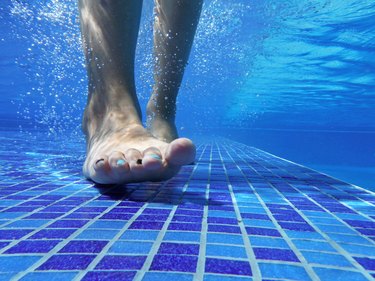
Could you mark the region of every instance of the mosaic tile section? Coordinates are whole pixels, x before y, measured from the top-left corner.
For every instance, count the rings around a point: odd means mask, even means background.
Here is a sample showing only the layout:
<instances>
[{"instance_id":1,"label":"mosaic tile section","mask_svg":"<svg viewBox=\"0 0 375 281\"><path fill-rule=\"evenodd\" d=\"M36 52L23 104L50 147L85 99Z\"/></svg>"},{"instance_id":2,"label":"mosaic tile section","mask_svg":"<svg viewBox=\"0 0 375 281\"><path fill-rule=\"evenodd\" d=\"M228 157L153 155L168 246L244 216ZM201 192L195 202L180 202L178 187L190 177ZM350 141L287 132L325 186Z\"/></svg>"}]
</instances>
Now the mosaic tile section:
<instances>
[{"instance_id":1,"label":"mosaic tile section","mask_svg":"<svg viewBox=\"0 0 375 281\"><path fill-rule=\"evenodd\" d=\"M221 139L199 143L196 163L183 168L175 178L163 183L130 184L126 186L96 186L82 178L80 172L82 160L71 160L68 166L65 161L70 156L40 142L32 147L23 147L18 154L5 146L0 153L0 280L135 280L372 280L375 276L375 198L374 194L259 150L231 141ZM2 137L3 145L21 141ZM80 156L81 151L72 144L73 155Z\"/></svg>"}]
</instances>

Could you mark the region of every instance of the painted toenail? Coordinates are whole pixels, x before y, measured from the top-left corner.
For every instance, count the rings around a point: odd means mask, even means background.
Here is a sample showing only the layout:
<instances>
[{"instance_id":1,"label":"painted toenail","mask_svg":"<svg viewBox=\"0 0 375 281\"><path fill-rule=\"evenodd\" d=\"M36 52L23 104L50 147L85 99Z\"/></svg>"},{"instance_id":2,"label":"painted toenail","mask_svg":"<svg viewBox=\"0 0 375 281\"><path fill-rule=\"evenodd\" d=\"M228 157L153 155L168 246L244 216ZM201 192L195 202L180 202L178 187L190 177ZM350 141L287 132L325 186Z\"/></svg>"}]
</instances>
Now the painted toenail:
<instances>
[{"instance_id":1,"label":"painted toenail","mask_svg":"<svg viewBox=\"0 0 375 281\"><path fill-rule=\"evenodd\" d=\"M161 157L159 155L155 154L148 154L147 156L151 157L158 160L161 160Z\"/></svg>"},{"instance_id":2,"label":"painted toenail","mask_svg":"<svg viewBox=\"0 0 375 281\"><path fill-rule=\"evenodd\" d=\"M117 161L117 165L119 166L121 166L125 165L126 162L124 160L120 159Z\"/></svg>"}]
</instances>

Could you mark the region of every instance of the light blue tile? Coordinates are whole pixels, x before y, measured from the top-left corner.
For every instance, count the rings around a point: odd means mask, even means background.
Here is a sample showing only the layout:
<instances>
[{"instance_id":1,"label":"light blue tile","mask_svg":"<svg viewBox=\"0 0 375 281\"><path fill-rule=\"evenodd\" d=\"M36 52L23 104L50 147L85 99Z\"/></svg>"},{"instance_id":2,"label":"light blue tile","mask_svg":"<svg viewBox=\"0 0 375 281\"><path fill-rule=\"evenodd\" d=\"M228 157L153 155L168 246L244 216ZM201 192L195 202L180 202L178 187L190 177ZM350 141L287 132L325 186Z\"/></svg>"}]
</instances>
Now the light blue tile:
<instances>
[{"instance_id":1,"label":"light blue tile","mask_svg":"<svg viewBox=\"0 0 375 281\"><path fill-rule=\"evenodd\" d=\"M207 236L207 243L218 243L227 244L242 245L244 244L243 239L241 235L224 234L212 233L208 233Z\"/></svg>"},{"instance_id":2,"label":"light blue tile","mask_svg":"<svg viewBox=\"0 0 375 281\"><path fill-rule=\"evenodd\" d=\"M84 205L85 207L94 206L101 206L106 207L114 205L114 202L113 201L109 201L99 200L97 201L92 201Z\"/></svg>"},{"instance_id":3,"label":"light blue tile","mask_svg":"<svg viewBox=\"0 0 375 281\"><path fill-rule=\"evenodd\" d=\"M250 277L243 277L231 276L217 275L209 274L205 274L203 280L206 281L249 281L254 280Z\"/></svg>"},{"instance_id":4,"label":"light blue tile","mask_svg":"<svg viewBox=\"0 0 375 281\"><path fill-rule=\"evenodd\" d=\"M337 252L329 243L321 241L307 240L302 240L294 239L293 242L296 247L301 250L305 250L320 251L318 250L329 252Z\"/></svg>"},{"instance_id":5,"label":"light blue tile","mask_svg":"<svg viewBox=\"0 0 375 281\"><path fill-rule=\"evenodd\" d=\"M29 213L23 212L3 212L1 213L0 214L0 219L14 219L25 215Z\"/></svg>"},{"instance_id":6,"label":"light blue tile","mask_svg":"<svg viewBox=\"0 0 375 281\"><path fill-rule=\"evenodd\" d=\"M163 240L172 241L186 241L199 242L200 240L200 236L201 234L197 232L181 232L167 231L165 235L163 239Z\"/></svg>"},{"instance_id":7,"label":"light blue tile","mask_svg":"<svg viewBox=\"0 0 375 281\"><path fill-rule=\"evenodd\" d=\"M322 268L318 268L314 267L314 270L319 277L321 281L343 280L358 281L368 281L368 280L363 274L355 272L342 270L334 269Z\"/></svg>"},{"instance_id":8,"label":"light blue tile","mask_svg":"<svg viewBox=\"0 0 375 281\"><path fill-rule=\"evenodd\" d=\"M151 202L149 203L148 203L147 207L150 208L157 208L168 209L172 209L173 207L173 205L165 203L155 202Z\"/></svg>"},{"instance_id":9,"label":"light blue tile","mask_svg":"<svg viewBox=\"0 0 375 281\"><path fill-rule=\"evenodd\" d=\"M325 212L309 211L303 211L303 214L308 217L312 217L325 218L334 218L334 216L330 214Z\"/></svg>"},{"instance_id":10,"label":"light blue tile","mask_svg":"<svg viewBox=\"0 0 375 281\"><path fill-rule=\"evenodd\" d=\"M102 220L94 222L91 226L90 224L89 228L96 228L101 229L105 228L110 229L121 229L123 228L125 223L123 221L119 221L103 220Z\"/></svg>"},{"instance_id":11,"label":"light blue tile","mask_svg":"<svg viewBox=\"0 0 375 281\"><path fill-rule=\"evenodd\" d=\"M166 273L150 272L146 272L142 281L170 281L174 280L183 281L192 281L193 279L193 275L189 274L175 273Z\"/></svg>"},{"instance_id":12,"label":"light blue tile","mask_svg":"<svg viewBox=\"0 0 375 281\"><path fill-rule=\"evenodd\" d=\"M244 247L232 246L221 245L215 244L207 244L206 247L206 256L230 257L233 258L247 258L246 252Z\"/></svg>"},{"instance_id":13,"label":"light blue tile","mask_svg":"<svg viewBox=\"0 0 375 281\"><path fill-rule=\"evenodd\" d=\"M160 233L157 231L149 231L127 230L120 238L120 239L125 240L141 240L150 241L148 240L154 241L158 235Z\"/></svg>"},{"instance_id":14,"label":"light blue tile","mask_svg":"<svg viewBox=\"0 0 375 281\"><path fill-rule=\"evenodd\" d=\"M358 235L354 235L336 234L327 234L330 238L336 242L340 242L353 243L367 245L372 245L372 243L366 239Z\"/></svg>"},{"instance_id":15,"label":"light blue tile","mask_svg":"<svg viewBox=\"0 0 375 281\"><path fill-rule=\"evenodd\" d=\"M341 247L351 254L357 254L369 256L374 256L375 258L375 248L374 246L370 246L358 245L353 244L339 243Z\"/></svg>"},{"instance_id":16,"label":"light blue tile","mask_svg":"<svg viewBox=\"0 0 375 281\"><path fill-rule=\"evenodd\" d=\"M235 212L226 211L214 210L209 210L208 215L208 217L223 217L236 218L236 216Z\"/></svg>"},{"instance_id":17,"label":"light blue tile","mask_svg":"<svg viewBox=\"0 0 375 281\"><path fill-rule=\"evenodd\" d=\"M247 207L239 207L240 211L246 213L264 214L267 214L265 210L263 209L265 208L261 208Z\"/></svg>"},{"instance_id":18,"label":"light blue tile","mask_svg":"<svg viewBox=\"0 0 375 281\"><path fill-rule=\"evenodd\" d=\"M319 233L313 232L299 231L285 230L286 234L291 238L298 239L310 239L321 240L325 240Z\"/></svg>"},{"instance_id":19,"label":"light blue tile","mask_svg":"<svg viewBox=\"0 0 375 281\"><path fill-rule=\"evenodd\" d=\"M281 279L300 280L311 280L309 276L303 267L281 264L263 263L259 263L259 267L263 278L277 278Z\"/></svg>"},{"instance_id":20,"label":"light blue tile","mask_svg":"<svg viewBox=\"0 0 375 281\"><path fill-rule=\"evenodd\" d=\"M0 206L8 207L16 205L23 202L22 200L1 200L0 202Z\"/></svg>"},{"instance_id":21,"label":"light blue tile","mask_svg":"<svg viewBox=\"0 0 375 281\"><path fill-rule=\"evenodd\" d=\"M19 280L24 281L30 281L49 280L58 281L73 280L74 278L78 273L79 272L64 272L61 271L57 272L33 272L28 274L21 279Z\"/></svg>"},{"instance_id":22,"label":"light blue tile","mask_svg":"<svg viewBox=\"0 0 375 281\"><path fill-rule=\"evenodd\" d=\"M18 273L0 273L0 281L7 281L12 280L10 279Z\"/></svg>"},{"instance_id":23,"label":"light blue tile","mask_svg":"<svg viewBox=\"0 0 375 281\"><path fill-rule=\"evenodd\" d=\"M117 233L117 231L113 230L94 229L93 229L89 229L85 230L76 237L76 239L91 239L106 240L110 240L114 238Z\"/></svg>"},{"instance_id":24,"label":"light blue tile","mask_svg":"<svg viewBox=\"0 0 375 281\"><path fill-rule=\"evenodd\" d=\"M358 220L365 221L369 221L369 219L358 214L351 214L341 213L337 213L336 216L342 219Z\"/></svg>"},{"instance_id":25,"label":"light blue tile","mask_svg":"<svg viewBox=\"0 0 375 281\"><path fill-rule=\"evenodd\" d=\"M7 227L12 228L36 228L41 226L50 222L49 220L18 220L8 225Z\"/></svg>"},{"instance_id":26,"label":"light blue tile","mask_svg":"<svg viewBox=\"0 0 375 281\"><path fill-rule=\"evenodd\" d=\"M264 247L279 248L288 249L290 248L284 239L269 237L256 236L250 235L249 238L252 246L254 247L256 246L260 247Z\"/></svg>"},{"instance_id":27,"label":"light blue tile","mask_svg":"<svg viewBox=\"0 0 375 281\"><path fill-rule=\"evenodd\" d=\"M357 232L352 229L352 228L345 226L336 225L332 225L316 224L316 225L321 231L329 233L337 233L350 234L357 235Z\"/></svg>"},{"instance_id":28,"label":"light blue tile","mask_svg":"<svg viewBox=\"0 0 375 281\"><path fill-rule=\"evenodd\" d=\"M124 241L116 241L109 250L108 252L113 253L119 253L140 254L148 254L153 244L152 242L140 242L130 241L132 242Z\"/></svg>"},{"instance_id":29,"label":"light blue tile","mask_svg":"<svg viewBox=\"0 0 375 281\"><path fill-rule=\"evenodd\" d=\"M306 260L310 263L315 263L325 265L330 265L346 267L353 267L353 265L343 256L334 254L330 254L318 252L306 251L302 251L302 253Z\"/></svg>"},{"instance_id":30,"label":"light blue tile","mask_svg":"<svg viewBox=\"0 0 375 281\"><path fill-rule=\"evenodd\" d=\"M28 268L36 262L42 257L40 256L0 256L0 272L6 273L7 272L18 272L26 270Z\"/></svg>"},{"instance_id":31,"label":"light blue tile","mask_svg":"<svg viewBox=\"0 0 375 281\"><path fill-rule=\"evenodd\" d=\"M335 225L340 225L344 226L344 224L338 220L334 218L326 218L310 217L309 220L316 224L320 224Z\"/></svg>"},{"instance_id":32,"label":"light blue tile","mask_svg":"<svg viewBox=\"0 0 375 281\"><path fill-rule=\"evenodd\" d=\"M276 228L272 221L266 220L259 220L247 219L243 219L243 224L244 222L245 226L262 227L272 228Z\"/></svg>"}]
</instances>

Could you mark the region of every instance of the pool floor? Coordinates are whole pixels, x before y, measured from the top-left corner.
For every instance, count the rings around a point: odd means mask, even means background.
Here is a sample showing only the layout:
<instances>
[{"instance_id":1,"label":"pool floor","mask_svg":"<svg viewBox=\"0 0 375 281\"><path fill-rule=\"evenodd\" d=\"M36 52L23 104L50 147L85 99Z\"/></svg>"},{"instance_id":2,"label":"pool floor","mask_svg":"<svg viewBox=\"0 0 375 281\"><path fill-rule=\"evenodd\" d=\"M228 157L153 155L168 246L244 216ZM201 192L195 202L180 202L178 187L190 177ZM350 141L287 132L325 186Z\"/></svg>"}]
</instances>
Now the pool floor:
<instances>
[{"instance_id":1,"label":"pool floor","mask_svg":"<svg viewBox=\"0 0 375 281\"><path fill-rule=\"evenodd\" d=\"M245 280L372 280L375 276L375 195L370 192L251 147L224 139L197 142L197 160L194 165L185 166L176 177L166 182L133 184L121 186L96 186L82 177L81 172L84 151L81 143L67 142L63 145L36 138L4 132L1 136L0 169L0 280L208 280L240 281Z\"/></svg>"}]
</instances>

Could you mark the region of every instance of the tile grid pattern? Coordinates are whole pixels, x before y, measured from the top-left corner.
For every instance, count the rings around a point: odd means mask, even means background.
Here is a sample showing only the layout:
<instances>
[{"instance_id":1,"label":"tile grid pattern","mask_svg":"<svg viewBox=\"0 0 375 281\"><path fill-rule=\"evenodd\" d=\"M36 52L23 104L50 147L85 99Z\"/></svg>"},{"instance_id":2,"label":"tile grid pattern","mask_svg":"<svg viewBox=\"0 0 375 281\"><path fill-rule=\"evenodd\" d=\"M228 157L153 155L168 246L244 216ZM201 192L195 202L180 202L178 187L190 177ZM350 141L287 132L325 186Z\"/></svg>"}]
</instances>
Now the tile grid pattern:
<instances>
[{"instance_id":1,"label":"tile grid pattern","mask_svg":"<svg viewBox=\"0 0 375 281\"><path fill-rule=\"evenodd\" d=\"M39 280L60 278L64 280L231 280L331 280L343 278L347 280L372 280L375 276L375 195L370 192L248 146L224 139L203 142L198 148L198 161L193 165L184 167L176 177L164 183L131 184L126 186L96 187L80 176L81 160L65 161L70 156L79 156L81 145L72 143L68 145L66 155L45 142L23 144L20 140L9 136L0 138L5 146L14 142L20 143L19 152L13 154L8 147L2 148L0 152L0 280Z\"/></svg>"}]
</instances>

